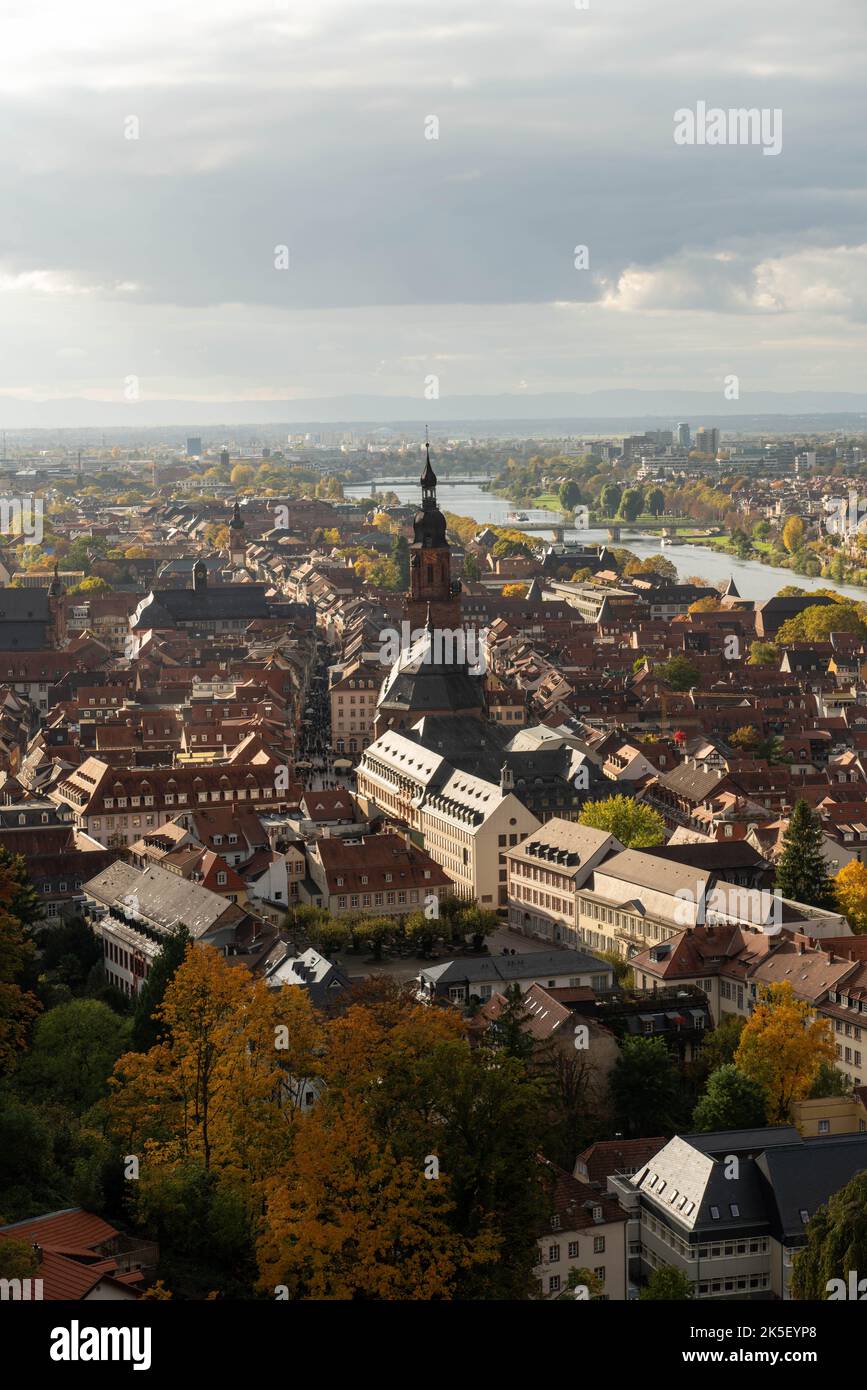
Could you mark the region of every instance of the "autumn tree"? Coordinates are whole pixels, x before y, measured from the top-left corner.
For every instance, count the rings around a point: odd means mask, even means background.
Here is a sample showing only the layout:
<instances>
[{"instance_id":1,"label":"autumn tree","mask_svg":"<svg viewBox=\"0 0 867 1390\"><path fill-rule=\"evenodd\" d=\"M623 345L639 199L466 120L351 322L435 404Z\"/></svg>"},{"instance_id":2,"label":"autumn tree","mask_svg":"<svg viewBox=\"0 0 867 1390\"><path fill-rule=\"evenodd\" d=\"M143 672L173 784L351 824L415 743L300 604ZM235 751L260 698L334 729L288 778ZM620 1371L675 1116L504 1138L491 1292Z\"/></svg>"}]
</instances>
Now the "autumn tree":
<instances>
[{"instance_id":1,"label":"autumn tree","mask_svg":"<svg viewBox=\"0 0 867 1390\"><path fill-rule=\"evenodd\" d=\"M640 849L662 844L665 839L665 826L661 815L651 807L641 803L626 795L619 794L602 800L587 802L583 805L579 818L580 824L610 833L627 848Z\"/></svg>"},{"instance_id":2,"label":"autumn tree","mask_svg":"<svg viewBox=\"0 0 867 1390\"><path fill-rule=\"evenodd\" d=\"M504 585L501 591L501 596L508 598L525 598L529 587L525 584L516 582Z\"/></svg>"},{"instance_id":3,"label":"autumn tree","mask_svg":"<svg viewBox=\"0 0 867 1390\"><path fill-rule=\"evenodd\" d=\"M790 516L786 521L783 527L782 534L783 543L786 549L790 554L794 554L802 547L805 533L805 526L803 520L797 516Z\"/></svg>"},{"instance_id":4,"label":"autumn tree","mask_svg":"<svg viewBox=\"0 0 867 1390\"><path fill-rule=\"evenodd\" d=\"M779 650L773 642L757 640L751 643L748 665L771 665L777 663L780 658Z\"/></svg>"},{"instance_id":5,"label":"autumn tree","mask_svg":"<svg viewBox=\"0 0 867 1390\"><path fill-rule=\"evenodd\" d=\"M816 908L834 910L836 903L834 886L829 876L825 857L821 823L806 801L801 798L795 803L783 841L783 848L776 870L776 886L784 897Z\"/></svg>"},{"instance_id":6,"label":"autumn tree","mask_svg":"<svg viewBox=\"0 0 867 1390\"><path fill-rule=\"evenodd\" d=\"M859 934L867 933L867 868L861 860L853 859L841 868L834 878L833 883L839 909L846 917L854 933Z\"/></svg>"},{"instance_id":7,"label":"autumn tree","mask_svg":"<svg viewBox=\"0 0 867 1390\"><path fill-rule=\"evenodd\" d=\"M796 997L791 983L787 981L760 988L759 997L752 1015L745 1026L735 1056L735 1066L744 1075L757 1083L765 1093L768 1124L790 1123L793 1103L808 1095L823 1060L833 1065L836 1055L829 1021L813 1019L810 1004Z\"/></svg>"}]
</instances>

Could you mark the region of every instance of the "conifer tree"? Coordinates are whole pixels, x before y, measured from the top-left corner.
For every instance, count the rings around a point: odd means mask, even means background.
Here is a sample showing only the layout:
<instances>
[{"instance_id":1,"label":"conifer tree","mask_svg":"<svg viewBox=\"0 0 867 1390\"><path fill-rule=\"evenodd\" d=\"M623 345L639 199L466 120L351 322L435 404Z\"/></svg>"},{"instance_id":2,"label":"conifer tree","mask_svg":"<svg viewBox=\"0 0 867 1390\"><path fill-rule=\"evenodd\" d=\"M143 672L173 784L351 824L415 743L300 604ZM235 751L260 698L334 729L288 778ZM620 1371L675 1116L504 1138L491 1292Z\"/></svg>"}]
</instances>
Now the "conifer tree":
<instances>
[{"instance_id":1,"label":"conifer tree","mask_svg":"<svg viewBox=\"0 0 867 1390\"><path fill-rule=\"evenodd\" d=\"M784 897L815 907L833 910L836 906L836 898L824 856L821 826L818 818L802 798L795 805L783 843L783 852L777 867L776 885Z\"/></svg>"}]
</instances>

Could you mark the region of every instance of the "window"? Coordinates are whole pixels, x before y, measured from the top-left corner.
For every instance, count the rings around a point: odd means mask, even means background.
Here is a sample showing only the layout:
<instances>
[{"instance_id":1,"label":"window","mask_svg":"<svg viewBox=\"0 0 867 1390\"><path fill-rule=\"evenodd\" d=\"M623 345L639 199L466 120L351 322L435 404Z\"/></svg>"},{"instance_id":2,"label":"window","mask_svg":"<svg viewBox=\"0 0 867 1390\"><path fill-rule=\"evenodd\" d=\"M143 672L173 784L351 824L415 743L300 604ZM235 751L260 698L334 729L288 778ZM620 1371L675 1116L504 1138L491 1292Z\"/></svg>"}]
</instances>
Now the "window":
<instances>
[{"instance_id":1,"label":"window","mask_svg":"<svg viewBox=\"0 0 867 1390\"><path fill-rule=\"evenodd\" d=\"M554 1293L560 1291L561 1279L559 1275L554 1275L549 1277L549 1292Z\"/></svg>"},{"instance_id":2,"label":"window","mask_svg":"<svg viewBox=\"0 0 867 1390\"><path fill-rule=\"evenodd\" d=\"M818 1130L819 1134L828 1134L830 1131L830 1122L827 1120L819 1120L818 1125Z\"/></svg>"},{"instance_id":3,"label":"window","mask_svg":"<svg viewBox=\"0 0 867 1390\"><path fill-rule=\"evenodd\" d=\"M605 1253L605 1236L595 1236L593 1242L593 1253L597 1254L601 1253Z\"/></svg>"},{"instance_id":4,"label":"window","mask_svg":"<svg viewBox=\"0 0 867 1390\"><path fill-rule=\"evenodd\" d=\"M551 1244L548 1249L548 1259L549 1263L557 1263L560 1259L560 1244Z\"/></svg>"},{"instance_id":5,"label":"window","mask_svg":"<svg viewBox=\"0 0 867 1390\"><path fill-rule=\"evenodd\" d=\"M578 1258L579 1254L579 1244L576 1240L568 1243L568 1257L571 1259Z\"/></svg>"}]
</instances>

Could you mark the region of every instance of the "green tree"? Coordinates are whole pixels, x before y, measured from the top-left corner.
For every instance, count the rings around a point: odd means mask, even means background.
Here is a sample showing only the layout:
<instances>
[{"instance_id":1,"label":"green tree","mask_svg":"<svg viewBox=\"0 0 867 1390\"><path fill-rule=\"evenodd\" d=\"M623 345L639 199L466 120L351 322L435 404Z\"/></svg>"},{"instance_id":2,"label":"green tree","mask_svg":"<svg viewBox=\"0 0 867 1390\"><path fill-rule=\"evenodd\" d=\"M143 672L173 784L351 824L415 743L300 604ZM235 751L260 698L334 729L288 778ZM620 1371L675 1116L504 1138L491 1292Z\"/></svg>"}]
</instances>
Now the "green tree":
<instances>
[{"instance_id":1,"label":"green tree","mask_svg":"<svg viewBox=\"0 0 867 1390\"><path fill-rule=\"evenodd\" d=\"M694 1297L693 1285L685 1274L671 1266L661 1266L653 1271L646 1286L640 1291L639 1300L662 1301L685 1301Z\"/></svg>"},{"instance_id":2,"label":"green tree","mask_svg":"<svg viewBox=\"0 0 867 1390\"><path fill-rule=\"evenodd\" d=\"M158 1015L167 988L184 959L190 936L187 926L180 924L165 941L153 961L147 978L138 999L132 1023L130 1046L134 1051L146 1052L165 1037L165 1029Z\"/></svg>"},{"instance_id":3,"label":"green tree","mask_svg":"<svg viewBox=\"0 0 867 1390\"><path fill-rule=\"evenodd\" d=\"M533 1051L533 1038L527 1027L533 1016L524 1004L524 993L520 985L516 982L507 986L503 993L504 1001L496 1018L490 1026L486 1035L486 1040L490 1045L503 1050L507 1055L524 1061L528 1060Z\"/></svg>"},{"instance_id":4,"label":"green tree","mask_svg":"<svg viewBox=\"0 0 867 1390\"><path fill-rule=\"evenodd\" d=\"M776 886L784 897L814 907L835 910L836 897L824 855L823 835L820 821L805 800L799 799L796 803L783 839L783 851L776 868Z\"/></svg>"},{"instance_id":5,"label":"green tree","mask_svg":"<svg viewBox=\"0 0 867 1390\"><path fill-rule=\"evenodd\" d=\"M664 511L665 505L664 493L657 487L650 490L647 496L646 503L648 512L655 517L661 516Z\"/></svg>"},{"instance_id":6,"label":"green tree","mask_svg":"<svg viewBox=\"0 0 867 1390\"><path fill-rule=\"evenodd\" d=\"M626 522L634 522L641 514L644 504L643 491L637 487L626 488L621 498L618 515Z\"/></svg>"},{"instance_id":7,"label":"green tree","mask_svg":"<svg viewBox=\"0 0 867 1390\"><path fill-rule=\"evenodd\" d=\"M746 1020L743 1016L732 1013L722 1015L718 1026L704 1035L700 1056L700 1062L708 1075L733 1063L734 1058Z\"/></svg>"},{"instance_id":8,"label":"green tree","mask_svg":"<svg viewBox=\"0 0 867 1390\"><path fill-rule=\"evenodd\" d=\"M654 674L676 691L687 691L698 684L700 674L698 668L684 655L676 654L667 661L654 666Z\"/></svg>"},{"instance_id":9,"label":"green tree","mask_svg":"<svg viewBox=\"0 0 867 1390\"><path fill-rule=\"evenodd\" d=\"M574 510L581 500L581 490L579 486L575 481L570 479L563 482L560 487L559 492L559 499L562 506L565 511L570 512Z\"/></svg>"},{"instance_id":10,"label":"green tree","mask_svg":"<svg viewBox=\"0 0 867 1390\"><path fill-rule=\"evenodd\" d=\"M51 1010L42 1016L35 1025L31 1049L19 1067L20 1083L31 1093L50 1101L60 1102L79 1115L108 1093L108 1075L128 1044L129 1024L106 1005L96 1000L75 1000Z\"/></svg>"},{"instance_id":11,"label":"green tree","mask_svg":"<svg viewBox=\"0 0 867 1390\"><path fill-rule=\"evenodd\" d=\"M631 1138L649 1136L660 1132L671 1133L676 1127L681 1106L678 1076L662 1037L629 1036L623 1039L620 1055L612 1071L609 1082L610 1096L618 1127Z\"/></svg>"},{"instance_id":12,"label":"green tree","mask_svg":"<svg viewBox=\"0 0 867 1390\"><path fill-rule=\"evenodd\" d=\"M775 643L757 640L751 643L748 665L770 665L778 663L781 655Z\"/></svg>"},{"instance_id":13,"label":"green tree","mask_svg":"<svg viewBox=\"0 0 867 1390\"><path fill-rule=\"evenodd\" d=\"M665 824L660 814L652 808L621 793L603 800L584 802L578 821L583 825L609 832L627 848L640 849L662 844L665 839Z\"/></svg>"},{"instance_id":14,"label":"green tree","mask_svg":"<svg viewBox=\"0 0 867 1390\"><path fill-rule=\"evenodd\" d=\"M693 1115L693 1125L696 1130L708 1132L729 1129L747 1129L766 1125L765 1093L758 1083L746 1077L733 1065L726 1065L713 1072L709 1079L705 1093L699 1101Z\"/></svg>"},{"instance_id":15,"label":"green tree","mask_svg":"<svg viewBox=\"0 0 867 1390\"><path fill-rule=\"evenodd\" d=\"M806 1246L795 1254L791 1287L792 1297L797 1300L825 1300L833 1290L828 1288L831 1280L842 1280L847 1294L849 1273L856 1270L861 1278L867 1270L867 1171L859 1173L817 1210L806 1226Z\"/></svg>"},{"instance_id":16,"label":"green tree","mask_svg":"<svg viewBox=\"0 0 867 1390\"><path fill-rule=\"evenodd\" d=\"M599 498L599 504L602 515L606 518L616 517L620 505L622 494L621 488L616 483L607 483L601 490Z\"/></svg>"},{"instance_id":17,"label":"green tree","mask_svg":"<svg viewBox=\"0 0 867 1390\"><path fill-rule=\"evenodd\" d=\"M835 1066L826 1060L821 1061L817 1075L808 1093L808 1098L815 1099L824 1099L849 1096L852 1090L852 1084Z\"/></svg>"}]
</instances>

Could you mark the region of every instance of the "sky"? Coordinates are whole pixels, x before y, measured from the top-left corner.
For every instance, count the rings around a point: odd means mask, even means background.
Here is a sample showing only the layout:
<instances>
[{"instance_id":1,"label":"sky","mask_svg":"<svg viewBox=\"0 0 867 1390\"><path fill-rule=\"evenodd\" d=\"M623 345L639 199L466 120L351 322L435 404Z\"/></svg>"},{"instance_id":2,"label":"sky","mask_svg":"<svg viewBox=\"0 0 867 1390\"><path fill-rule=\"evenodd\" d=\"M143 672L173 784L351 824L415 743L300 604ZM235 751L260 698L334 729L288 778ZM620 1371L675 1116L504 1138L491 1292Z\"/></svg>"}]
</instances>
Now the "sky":
<instances>
[{"instance_id":1,"label":"sky","mask_svg":"<svg viewBox=\"0 0 867 1390\"><path fill-rule=\"evenodd\" d=\"M5 0L0 12L2 217L0 232L0 422L15 425L18 402L256 401L366 395L411 397L636 389L722 392L733 375L745 404L751 391L864 391L867 303L864 81L867 19L865 0L593 0L366 0ZM767 156L759 144L677 144L675 113L699 107L779 111L781 150Z\"/></svg>"}]
</instances>

